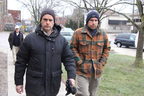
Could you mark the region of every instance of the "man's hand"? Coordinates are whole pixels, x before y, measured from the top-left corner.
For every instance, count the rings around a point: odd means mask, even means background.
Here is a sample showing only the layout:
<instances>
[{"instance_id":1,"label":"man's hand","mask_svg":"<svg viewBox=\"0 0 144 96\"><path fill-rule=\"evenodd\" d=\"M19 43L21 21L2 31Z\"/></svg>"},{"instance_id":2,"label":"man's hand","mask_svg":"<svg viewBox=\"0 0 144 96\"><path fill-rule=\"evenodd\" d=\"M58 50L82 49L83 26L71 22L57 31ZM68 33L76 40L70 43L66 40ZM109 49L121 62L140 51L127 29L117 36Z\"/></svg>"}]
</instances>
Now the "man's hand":
<instances>
[{"instance_id":1,"label":"man's hand","mask_svg":"<svg viewBox=\"0 0 144 96\"><path fill-rule=\"evenodd\" d=\"M16 88L17 93L21 94L22 92L23 94L23 85L17 85Z\"/></svg>"},{"instance_id":2,"label":"man's hand","mask_svg":"<svg viewBox=\"0 0 144 96\"><path fill-rule=\"evenodd\" d=\"M73 88L75 85L75 80L73 79L68 79L71 81L72 85Z\"/></svg>"},{"instance_id":3,"label":"man's hand","mask_svg":"<svg viewBox=\"0 0 144 96\"><path fill-rule=\"evenodd\" d=\"M66 82L66 92L67 90L66 96L70 94L70 93L74 95L74 93L75 95L77 91L75 87L74 88L75 82L75 80L73 79L68 79Z\"/></svg>"}]
</instances>

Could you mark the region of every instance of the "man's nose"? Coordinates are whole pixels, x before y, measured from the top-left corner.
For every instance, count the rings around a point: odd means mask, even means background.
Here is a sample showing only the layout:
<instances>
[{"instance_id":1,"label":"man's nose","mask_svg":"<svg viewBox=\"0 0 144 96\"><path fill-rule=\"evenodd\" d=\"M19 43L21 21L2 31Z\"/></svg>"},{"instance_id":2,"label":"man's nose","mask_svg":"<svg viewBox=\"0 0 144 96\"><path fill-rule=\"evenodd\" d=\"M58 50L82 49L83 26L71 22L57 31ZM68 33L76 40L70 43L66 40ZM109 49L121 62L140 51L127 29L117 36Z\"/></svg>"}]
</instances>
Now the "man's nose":
<instances>
[{"instance_id":1,"label":"man's nose","mask_svg":"<svg viewBox=\"0 0 144 96\"><path fill-rule=\"evenodd\" d=\"M45 22L49 24L51 22L48 20Z\"/></svg>"}]
</instances>

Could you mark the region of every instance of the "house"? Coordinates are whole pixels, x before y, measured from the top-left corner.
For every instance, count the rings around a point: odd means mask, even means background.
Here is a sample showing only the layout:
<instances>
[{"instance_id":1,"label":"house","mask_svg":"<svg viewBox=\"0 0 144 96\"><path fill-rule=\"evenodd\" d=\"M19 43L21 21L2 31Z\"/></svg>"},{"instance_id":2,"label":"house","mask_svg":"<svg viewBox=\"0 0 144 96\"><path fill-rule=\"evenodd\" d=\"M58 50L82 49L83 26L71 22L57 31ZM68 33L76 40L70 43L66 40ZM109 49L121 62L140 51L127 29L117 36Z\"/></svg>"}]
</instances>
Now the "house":
<instances>
[{"instance_id":1,"label":"house","mask_svg":"<svg viewBox=\"0 0 144 96\"><path fill-rule=\"evenodd\" d=\"M110 12L106 12L103 16L103 17L107 16L109 16L101 20L101 25L100 26L105 32L112 33L118 33L127 32L131 32L131 25L127 25L127 23L131 23L127 20L128 19L123 16L119 14ZM130 15L132 14L124 14L126 15L130 18L131 18Z\"/></svg>"},{"instance_id":2,"label":"house","mask_svg":"<svg viewBox=\"0 0 144 96\"><path fill-rule=\"evenodd\" d=\"M19 10L8 10L8 14L11 14L15 22L15 23L20 22L21 22L21 11Z\"/></svg>"},{"instance_id":3,"label":"house","mask_svg":"<svg viewBox=\"0 0 144 96\"><path fill-rule=\"evenodd\" d=\"M57 24L62 26L65 25L66 22L68 18L66 17L62 17L56 16L56 21L55 21Z\"/></svg>"}]
</instances>

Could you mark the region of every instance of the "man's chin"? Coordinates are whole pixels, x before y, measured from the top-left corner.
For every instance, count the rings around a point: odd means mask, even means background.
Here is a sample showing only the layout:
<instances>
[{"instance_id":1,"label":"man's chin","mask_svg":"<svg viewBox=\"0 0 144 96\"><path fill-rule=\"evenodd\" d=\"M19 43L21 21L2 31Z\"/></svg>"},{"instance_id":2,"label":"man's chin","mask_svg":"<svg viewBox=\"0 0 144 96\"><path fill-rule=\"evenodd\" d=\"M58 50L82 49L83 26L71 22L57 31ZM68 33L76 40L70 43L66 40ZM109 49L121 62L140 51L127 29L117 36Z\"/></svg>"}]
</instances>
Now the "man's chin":
<instances>
[{"instance_id":1,"label":"man's chin","mask_svg":"<svg viewBox=\"0 0 144 96\"><path fill-rule=\"evenodd\" d=\"M97 28L98 27L92 27L91 29L93 30Z\"/></svg>"},{"instance_id":2,"label":"man's chin","mask_svg":"<svg viewBox=\"0 0 144 96\"><path fill-rule=\"evenodd\" d=\"M98 27L95 26L91 26L90 29L96 29Z\"/></svg>"},{"instance_id":3,"label":"man's chin","mask_svg":"<svg viewBox=\"0 0 144 96\"><path fill-rule=\"evenodd\" d=\"M48 32L52 29L48 28L45 28L44 31L46 32Z\"/></svg>"}]
</instances>

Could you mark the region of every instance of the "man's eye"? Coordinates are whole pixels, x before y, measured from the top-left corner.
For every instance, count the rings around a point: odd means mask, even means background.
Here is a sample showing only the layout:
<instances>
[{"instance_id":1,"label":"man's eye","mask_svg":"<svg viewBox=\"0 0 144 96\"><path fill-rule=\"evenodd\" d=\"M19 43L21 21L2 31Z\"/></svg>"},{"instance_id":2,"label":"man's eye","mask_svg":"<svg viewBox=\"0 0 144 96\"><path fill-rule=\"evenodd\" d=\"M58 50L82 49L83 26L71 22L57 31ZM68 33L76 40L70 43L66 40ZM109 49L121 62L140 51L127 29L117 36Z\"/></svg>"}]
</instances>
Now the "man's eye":
<instances>
[{"instance_id":1,"label":"man's eye","mask_svg":"<svg viewBox=\"0 0 144 96\"><path fill-rule=\"evenodd\" d=\"M45 21L47 21L47 19L42 19Z\"/></svg>"},{"instance_id":2,"label":"man's eye","mask_svg":"<svg viewBox=\"0 0 144 96\"><path fill-rule=\"evenodd\" d=\"M48 21L53 21L51 19Z\"/></svg>"}]
</instances>

